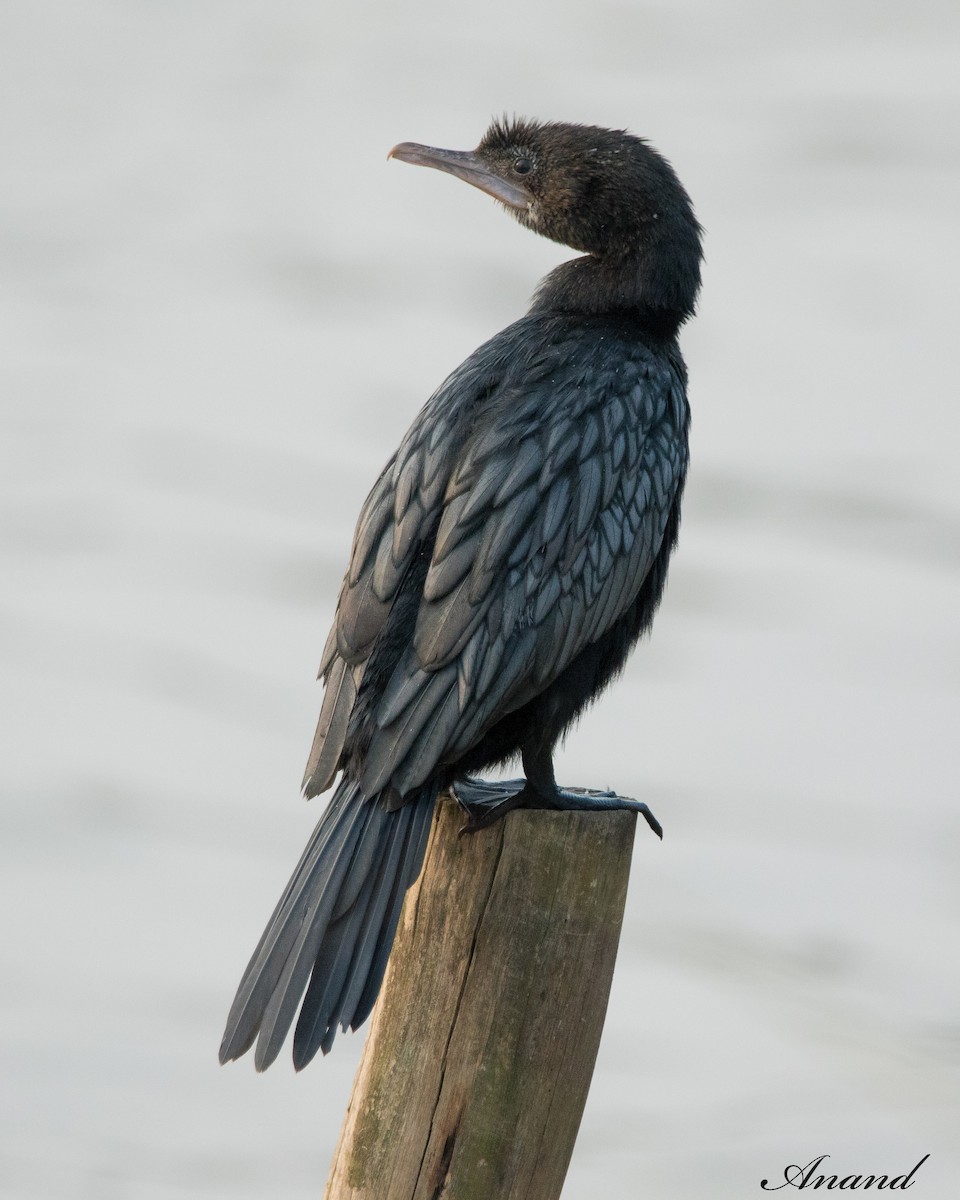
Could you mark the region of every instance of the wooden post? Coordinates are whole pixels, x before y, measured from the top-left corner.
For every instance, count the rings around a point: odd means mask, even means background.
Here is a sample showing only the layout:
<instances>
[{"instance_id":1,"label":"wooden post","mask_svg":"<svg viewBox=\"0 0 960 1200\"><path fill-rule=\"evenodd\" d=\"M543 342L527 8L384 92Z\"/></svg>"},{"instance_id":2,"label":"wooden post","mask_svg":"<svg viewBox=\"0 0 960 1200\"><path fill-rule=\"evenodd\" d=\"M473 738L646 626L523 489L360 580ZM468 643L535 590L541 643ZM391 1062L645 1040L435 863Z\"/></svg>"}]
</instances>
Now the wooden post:
<instances>
[{"instance_id":1,"label":"wooden post","mask_svg":"<svg viewBox=\"0 0 960 1200\"><path fill-rule=\"evenodd\" d=\"M604 1021L624 908L635 825L634 813L514 812L488 830L458 838L463 816L454 803L438 803L422 875L407 897L382 992L376 1007L325 1193L327 1200L558 1200L584 1107Z\"/></svg>"}]
</instances>

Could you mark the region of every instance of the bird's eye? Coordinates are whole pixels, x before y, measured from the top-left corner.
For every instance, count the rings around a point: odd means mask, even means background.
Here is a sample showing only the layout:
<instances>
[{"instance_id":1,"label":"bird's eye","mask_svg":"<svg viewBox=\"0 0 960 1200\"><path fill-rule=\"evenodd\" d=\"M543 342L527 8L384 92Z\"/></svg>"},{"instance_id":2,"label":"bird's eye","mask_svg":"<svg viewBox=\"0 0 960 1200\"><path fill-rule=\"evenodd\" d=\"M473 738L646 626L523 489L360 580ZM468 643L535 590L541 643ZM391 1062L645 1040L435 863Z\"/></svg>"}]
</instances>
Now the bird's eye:
<instances>
[{"instance_id":1,"label":"bird's eye","mask_svg":"<svg viewBox=\"0 0 960 1200\"><path fill-rule=\"evenodd\" d=\"M522 175L529 173L533 169L533 164L531 159L524 157L519 157L514 161L513 168L516 173Z\"/></svg>"}]
</instances>

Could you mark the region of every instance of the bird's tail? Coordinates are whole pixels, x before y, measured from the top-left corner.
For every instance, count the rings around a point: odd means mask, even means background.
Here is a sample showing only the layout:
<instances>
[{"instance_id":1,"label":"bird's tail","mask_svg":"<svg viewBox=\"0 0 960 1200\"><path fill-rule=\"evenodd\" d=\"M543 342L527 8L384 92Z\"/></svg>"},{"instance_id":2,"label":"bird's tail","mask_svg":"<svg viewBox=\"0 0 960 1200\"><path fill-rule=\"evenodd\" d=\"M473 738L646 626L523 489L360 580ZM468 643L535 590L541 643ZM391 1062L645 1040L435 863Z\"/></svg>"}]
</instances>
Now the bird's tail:
<instances>
[{"instance_id":1,"label":"bird's tail","mask_svg":"<svg viewBox=\"0 0 960 1200\"><path fill-rule=\"evenodd\" d=\"M256 1069L265 1070L276 1058L303 995L292 1051L296 1069L304 1067L318 1051L329 1052L338 1027L357 1029L368 1016L377 997L396 930L405 892L418 876L422 865L437 789L429 786L396 811L388 811L378 797L365 798L355 781L342 780L317 826L268 924L244 974L230 1012L220 1050L221 1063L242 1056L257 1038Z\"/></svg>"}]
</instances>

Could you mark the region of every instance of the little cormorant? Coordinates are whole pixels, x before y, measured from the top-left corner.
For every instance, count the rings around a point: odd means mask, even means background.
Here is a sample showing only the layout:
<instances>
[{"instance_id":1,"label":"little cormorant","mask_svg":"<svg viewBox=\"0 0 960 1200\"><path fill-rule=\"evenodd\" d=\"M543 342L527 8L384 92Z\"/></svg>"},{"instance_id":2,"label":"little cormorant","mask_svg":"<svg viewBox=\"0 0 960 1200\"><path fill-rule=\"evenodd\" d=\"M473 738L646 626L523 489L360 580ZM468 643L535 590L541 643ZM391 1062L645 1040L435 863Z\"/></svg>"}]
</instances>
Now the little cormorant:
<instances>
[{"instance_id":1,"label":"little cormorant","mask_svg":"<svg viewBox=\"0 0 960 1200\"><path fill-rule=\"evenodd\" d=\"M583 253L544 278L526 315L477 349L431 396L364 502L320 671L326 691L303 786L309 798L339 783L250 961L228 1018L219 1058L237 1059L257 1040L256 1067L263 1070L275 1059L303 997L292 1053L298 1070L333 1042L337 1026L357 1028L368 1016L379 990L406 890L420 872L436 796L453 785L475 829L518 807L569 809L624 807L639 811L660 832L646 805L616 797L560 791L551 759L557 740L581 711L617 674L658 607L677 534L688 458L686 372L677 341L678 328L693 312L700 282L701 232L686 193L668 162L641 138L589 125L495 121L474 152L453 152L404 142L390 151L393 158L442 170L485 190L531 230ZM470 774L520 755L526 778L515 785L479 785Z\"/></svg>"}]
</instances>

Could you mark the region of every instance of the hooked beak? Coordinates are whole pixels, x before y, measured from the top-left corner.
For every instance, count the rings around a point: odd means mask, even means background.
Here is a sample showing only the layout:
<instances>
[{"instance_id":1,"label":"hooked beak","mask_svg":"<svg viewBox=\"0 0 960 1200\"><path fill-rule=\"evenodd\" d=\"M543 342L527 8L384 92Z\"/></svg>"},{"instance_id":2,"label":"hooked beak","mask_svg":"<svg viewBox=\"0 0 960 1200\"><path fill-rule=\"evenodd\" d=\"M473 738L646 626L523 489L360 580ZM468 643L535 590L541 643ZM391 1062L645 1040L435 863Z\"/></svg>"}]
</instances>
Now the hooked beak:
<instances>
[{"instance_id":1,"label":"hooked beak","mask_svg":"<svg viewBox=\"0 0 960 1200\"><path fill-rule=\"evenodd\" d=\"M533 199L532 194L517 183L503 179L473 152L462 152L435 148L405 141L393 147L388 155L388 159L394 158L407 163L435 168L450 174L478 188L511 208L526 212Z\"/></svg>"}]
</instances>

